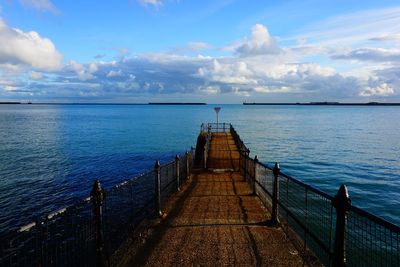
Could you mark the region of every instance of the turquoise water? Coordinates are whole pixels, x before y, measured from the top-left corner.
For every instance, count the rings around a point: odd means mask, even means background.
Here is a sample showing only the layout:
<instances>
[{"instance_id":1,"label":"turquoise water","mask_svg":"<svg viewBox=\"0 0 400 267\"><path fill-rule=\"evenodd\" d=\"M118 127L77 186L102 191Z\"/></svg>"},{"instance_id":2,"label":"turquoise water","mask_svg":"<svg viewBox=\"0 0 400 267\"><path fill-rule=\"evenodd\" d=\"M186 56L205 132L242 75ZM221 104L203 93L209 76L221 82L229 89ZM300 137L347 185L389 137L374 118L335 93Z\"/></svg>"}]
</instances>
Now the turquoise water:
<instances>
[{"instance_id":1,"label":"turquoise water","mask_svg":"<svg viewBox=\"0 0 400 267\"><path fill-rule=\"evenodd\" d=\"M152 167L157 159L166 162L172 159L176 153L180 153L194 146L201 123L215 121L214 105L200 106L101 105L0 105L0 232L30 222L37 216L49 213L88 196L94 179L98 178L106 188L132 177ZM270 164L278 160L283 172L334 195L340 184L345 183L348 187L353 203L400 225L400 107L326 106L260 106L222 105L220 121L231 122L251 150L251 156L258 155L260 161Z\"/></svg>"}]
</instances>

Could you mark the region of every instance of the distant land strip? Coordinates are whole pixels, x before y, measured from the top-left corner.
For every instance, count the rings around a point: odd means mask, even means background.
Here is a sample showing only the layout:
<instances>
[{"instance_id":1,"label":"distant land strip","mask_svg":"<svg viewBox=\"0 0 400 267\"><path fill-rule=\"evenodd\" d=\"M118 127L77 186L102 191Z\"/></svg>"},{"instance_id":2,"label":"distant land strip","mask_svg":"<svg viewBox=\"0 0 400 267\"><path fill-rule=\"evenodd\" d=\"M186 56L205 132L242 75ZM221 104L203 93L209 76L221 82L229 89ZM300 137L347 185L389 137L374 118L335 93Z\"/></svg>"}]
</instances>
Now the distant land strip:
<instances>
[{"instance_id":1,"label":"distant land strip","mask_svg":"<svg viewBox=\"0 0 400 267\"><path fill-rule=\"evenodd\" d=\"M207 105L206 103L194 102L150 102L147 104L152 105Z\"/></svg>"},{"instance_id":2,"label":"distant land strip","mask_svg":"<svg viewBox=\"0 0 400 267\"><path fill-rule=\"evenodd\" d=\"M21 102L0 102L0 104L21 104Z\"/></svg>"},{"instance_id":3,"label":"distant land strip","mask_svg":"<svg viewBox=\"0 0 400 267\"><path fill-rule=\"evenodd\" d=\"M330 102L318 102L298 103L300 102L292 103L272 103L252 102L243 102L243 105L315 105L319 106L323 105L332 106L400 106L400 103L382 103L378 102L358 103L350 103Z\"/></svg>"}]
</instances>

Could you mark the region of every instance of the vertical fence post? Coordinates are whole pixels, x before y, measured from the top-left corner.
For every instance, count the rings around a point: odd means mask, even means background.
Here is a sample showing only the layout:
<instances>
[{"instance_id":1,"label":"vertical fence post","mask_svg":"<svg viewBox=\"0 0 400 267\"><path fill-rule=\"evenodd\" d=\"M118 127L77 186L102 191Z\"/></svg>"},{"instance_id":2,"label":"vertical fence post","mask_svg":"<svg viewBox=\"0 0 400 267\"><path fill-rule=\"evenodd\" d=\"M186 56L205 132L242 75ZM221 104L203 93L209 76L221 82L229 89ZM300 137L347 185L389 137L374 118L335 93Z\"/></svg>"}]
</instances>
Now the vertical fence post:
<instances>
[{"instance_id":1,"label":"vertical fence post","mask_svg":"<svg viewBox=\"0 0 400 267\"><path fill-rule=\"evenodd\" d=\"M91 190L91 195L93 203L93 211L95 227L96 257L96 266L106 266L104 251L104 246L102 226L102 203L104 198L104 194L99 180L96 180L93 185L92 192Z\"/></svg>"},{"instance_id":2,"label":"vertical fence post","mask_svg":"<svg viewBox=\"0 0 400 267\"><path fill-rule=\"evenodd\" d=\"M203 153L203 168L206 169L207 167L207 140L205 146L204 144Z\"/></svg>"},{"instance_id":3,"label":"vertical fence post","mask_svg":"<svg viewBox=\"0 0 400 267\"><path fill-rule=\"evenodd\" d=\"M34 220L38 230L38 236L39 242L38 242L40 246L39 251L37 251L39 260L39 264L40 266L44 266L45 265L44 260L44 253L43 249L44 243L44 238L45 238L43 226L42 222L39 217Z\"/></svg>"},{"instance_id":4,"label":"vertical fence post","mask_svg":"<svg viewBox=\"0 0 400 267\"><path fill-rule=\"evenodd\" d=\"M160 162L157 160L154 167L155 175L155 215L158 216L162 216L161 205L161 186L160 167Z\"/></svg>"},{"instance_id":5,"label":"vertical fence post","mask_svg":"<svg viewBox=\"0 0 400 267\"><path fill-rule=\"evenodd\" d=\"M247 182L247 164L248 160L247 160L249 156L250 150L248 149L246 149L244 155L244 178Z\"/></svg>"},{"instance_id":6,"label":"vertical fence post","mask_svg":"<svg viewBox=\"0 0 400 267\"><path fill-rule=\"evenodd\" d=\"M175 160L176 175L177 183L177 191L180 191L180 159L179 155L176 155Z\"/></svg>"},{"instance_id":7,"label":"vertical fence post","mask_svg":"<svg viewBox=\"0 0 400 267\"><path fill-rule=\"evenodd\" d=\"M278 163L275 163L275 165L273 171L274 179L273 186L273 190L272 209L272 217L271 219L272 223L277 224L279 224L278 204L279 196L279 178L280 168Z\"/></svg>"},{"instance_id":8,"label":"vertical fence post","mask_svg":"<svg viewBox=\"0 0 400 267\"><path fill-rule=\"evenodd\" d=\"M254 171L253 186L253 194L256 195L256 181L258 173L257 174L257 169L258 159L257 155L255 155L254 160Z\"/></svg>"},{"instance_id":9,"label":"vertical fence post","mask_svg":"<svg viewBox=\"0 0 400 267\"><path fill-rule=\"evenodd\" d=\"M186 179L188 179L190 175L190 164L189 153L187 150L185 154L186 156ZM191 152L190 155L192 155L193 148L191 148Z\"/></svg>"},{"instance_id":10,"label":"vertical fence post","mask_svg":"<svg viewBox=\"0 0 400 267\"><path fill-rule=\"evenodd\" d=\"M346 254L345 237L346 225L348 209L351 204L351 200L348 193L347 187L343 183L339 189L335 197L334 196L333 204L336 209L336 219L335 240L334 244L333 267L342 267L346 266Z\"/></svg>"}]
</instances>

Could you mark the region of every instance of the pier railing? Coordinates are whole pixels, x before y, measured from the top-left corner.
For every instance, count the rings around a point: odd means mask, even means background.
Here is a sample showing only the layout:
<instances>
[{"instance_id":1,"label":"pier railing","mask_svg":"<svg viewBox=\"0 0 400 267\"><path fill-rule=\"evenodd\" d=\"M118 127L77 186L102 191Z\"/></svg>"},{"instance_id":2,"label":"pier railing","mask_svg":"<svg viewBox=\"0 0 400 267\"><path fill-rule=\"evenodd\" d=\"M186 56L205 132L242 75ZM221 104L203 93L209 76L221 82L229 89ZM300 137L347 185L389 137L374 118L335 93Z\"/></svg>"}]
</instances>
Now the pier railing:
<instances>
[{"instance_id":1,"label":"pier railing","mask_svg":"<svg viewBox=\"0 0 400 267\"><path fill-rule=\"evenodd\" d=\"M400 266L400 227L397 226L351 204L351 201L346 186L342 185L334 197L281 172L278 163L272 168L258 161L257 156L253 159L249 157L250 152L234 128L230 125L230 131L240 152L240 170L254 191L272 212L271 224L281 225L286 232L294 232L302 241L298 246L304 251L311 250L325 266Z\"/></svg>"},{"instance_id":2,"label":"pier railing","mask_svg":"<svg viewBox=\"0 0 400 267\"><path fill-rule=\"evenodd\" d=\"M131 243L138 238L137 228L145 219L160 215L168 198L179 189L189 176L193 165L193 151L191 150L184 154L176 156L171 162L161 165L157 162L154 169L137 177L124 182L107 190L102 189L99 181L94 182L90 197L74 205L58 211L43 218L39 218L30 224L22 227L18 230L0 236L0 266L114 266L119 265L123 256Z\"/></svg>"}]
</instances>

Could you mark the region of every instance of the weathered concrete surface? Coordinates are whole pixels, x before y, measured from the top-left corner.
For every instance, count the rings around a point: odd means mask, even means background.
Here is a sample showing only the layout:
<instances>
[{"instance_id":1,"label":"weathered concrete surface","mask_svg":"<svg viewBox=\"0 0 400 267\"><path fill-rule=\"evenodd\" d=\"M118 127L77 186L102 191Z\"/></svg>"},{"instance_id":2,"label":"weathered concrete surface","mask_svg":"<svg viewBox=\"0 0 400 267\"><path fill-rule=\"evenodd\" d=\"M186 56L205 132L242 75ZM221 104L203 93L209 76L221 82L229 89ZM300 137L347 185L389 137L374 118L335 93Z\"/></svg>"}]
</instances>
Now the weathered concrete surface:
<instances>
[{"instance_id":1,"label":"weathered concrete surface","mask_svg":"<svg viewBox=\"0 0 400 267\"><path fill-rule=\"evenodd\" d=\"M170 210L168 215L160 225L156 235L147 247L141 253L131 265L156 266L304 266L304 262L281 229L268 226L269 214L257 197L252 195L247 183L238 172L231 171L221 172L208 171L199 173L194 175L190 184L185 190L177 195L174 204ZM213 135L208 166L218 169L234 169L238 163L239 155L233 140L229 134Z\"/></svg>"}]
</instances>

